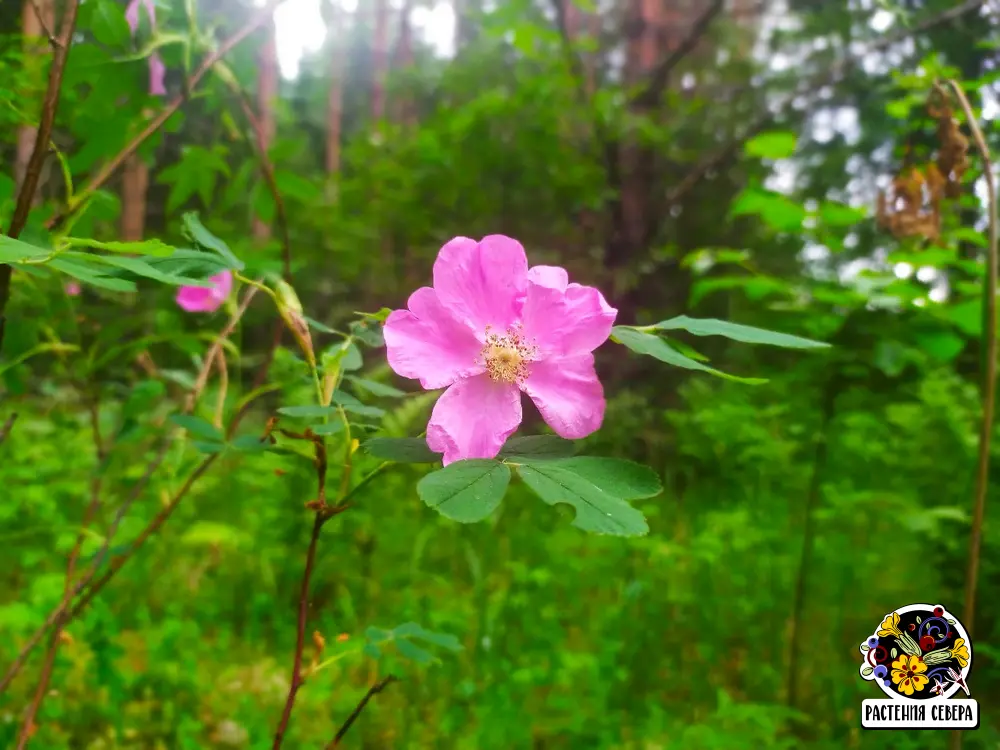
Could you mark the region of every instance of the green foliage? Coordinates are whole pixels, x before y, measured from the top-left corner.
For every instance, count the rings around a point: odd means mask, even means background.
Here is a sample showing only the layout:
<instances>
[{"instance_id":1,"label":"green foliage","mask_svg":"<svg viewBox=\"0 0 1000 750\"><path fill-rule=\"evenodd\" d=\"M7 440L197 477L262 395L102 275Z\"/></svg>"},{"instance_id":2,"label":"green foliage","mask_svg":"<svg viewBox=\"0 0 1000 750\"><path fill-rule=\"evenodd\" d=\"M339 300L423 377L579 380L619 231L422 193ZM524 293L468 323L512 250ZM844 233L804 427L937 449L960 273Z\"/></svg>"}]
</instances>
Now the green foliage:
<instances>
[{"instance_id":1,"label":"green foliage","mask_svg":"<svg viewBox=\"0 0 1000 750\"><path fill-rule=\"evenodd\" d=\"M600 3L575 2L563 35L543 2L464 3L456 58L440 59L415 32L411 65L402 41L387 52L386 118L372 122L373 23L348 12L294 80L281 80L268 152L282 203L274 201L237 93L245 88L254 107L264 34L250 34L188 92L192 72L252 11L235 5L158 2L155 34L144 13L134 40L119 1L83 2L37 202L19 241L0 236L0 262L15 266L0 358L0 431L13 411L19 416L0 444L1 663L6 666L65 595L67 558L81 538L77 581L93 563L115 575L66 628L30 748L269 748L289 687L309 526L318 507L331 514L318 542L308 599L302 685L284 747L324 747L372 684L391 673L401 680L372 698L343 745L363 747L691 749L775 748L943 750L946 733L858 732L858 706L871 693L857 676L856 644L889 607L925 599L961 602L971 515L969 489L978 433L985 225L972 188L981 166L972 151L961 198L944 200L939 237L896 240L875 221L875 193L906 164L934 161L937 135L924 105L934 78L959 75L974 104L997 80L988 55L997 26L986 13L925 25L954 3L787 3L788 24L761 39L723 13L705 28L695 51L672 60L664 91L646 99L648 56ZM574 282L597 285L620 314L611 341L594 352L608 405L600 431L580 442L544 434L526 397L524 430L491 459L441 464L422 436L439 391L423 392L387 368L381 326L415 288L432 284L434 255L447 238L500 232L522 240L533 265L564 265ZM0 140L12 164L23 125L36 122L46 84L48 47L18 38L20 3L0 10ZM994 512L986 513L972 687L983 713L982 728L964 739L967 750L996 747L1000 605L987 594L1000 569ZM182 90L188 99L121 167L147 167L143 242L121 237L132 199L118 173L91 192L89 181ZM201 286L225 268L238 273L236 294L264 286L221 346L224 364L204 361L237 300L212 313L185 314L172 302L179 285ZM14 746L43 662L38 651L1 699L0 746ZM339 89L339 170L327 174L322 158ZM851 59L888 21L913 38ZM0 174L0 227L9 227L17 193L13 169ZM152 52L167 65L168 98L147 93ZM694 24L682 7L665 20L664 40ZM797 653L787 641L793 620L805 637ZM284 279L284 213L291 273ZM272 356L279 313L287 326ZM395 8L386 28L404 28Z\"/></svg>"}]
</instances>

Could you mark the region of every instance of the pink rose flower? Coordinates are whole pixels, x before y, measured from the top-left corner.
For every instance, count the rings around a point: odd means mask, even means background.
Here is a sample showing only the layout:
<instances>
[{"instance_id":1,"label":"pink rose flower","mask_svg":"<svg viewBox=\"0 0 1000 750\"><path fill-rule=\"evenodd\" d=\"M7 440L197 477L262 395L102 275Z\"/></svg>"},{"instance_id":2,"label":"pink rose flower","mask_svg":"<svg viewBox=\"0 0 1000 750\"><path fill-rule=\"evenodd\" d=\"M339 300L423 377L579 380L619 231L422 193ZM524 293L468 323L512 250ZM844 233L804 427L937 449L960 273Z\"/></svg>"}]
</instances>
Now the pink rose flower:
<instances>
[{"instance_id":1,"label":"pink rose flower","mask_svg":"<svg viewBox=\"0 0 1000 750\"><path fill-rule=\"evenodd\" d=\"M568 283L567 271L557 266L529 266L522 244L506 236L491 235L479 241L457 236L442 247L433 267L433 287L421 287L410 296L406 309L392 312L383 326L389 364L398 375L418 380L425 389L447 388L434 407L427 431L427 444L434 452L443 453L443 463L472 458L494 458L522 421L521 392L527 393L556 434L568 439L583 438L600 428L606 407L603 390L595 372L593 351L608 338L617 314L596 288Z\"/></svg>"},{"instance_id":2,"label":"pink rose flower","mask_svg":"<svg viewBox=\"0 0 1000 750\"><path fill-rule=\"evenodd\" d=\"M232 274L228 269L218 274L210 277L209 281L213 283L212 287L181 286L176 297L177 304L187 312L215 312L225 301L231 292L233 279Z\"/></svg>"},{"instance_id":3,"label":"pink rose flower","mask_svg":"<svg viewBox=\"0 0 1000 750\"><path fill-rule=\"evenodd\" d=\"M81 293L81 287L79 283L75 281L70 281L65 283L64 288L65 293L70 296L79 296Z\"/></svg>"}]
</instances>

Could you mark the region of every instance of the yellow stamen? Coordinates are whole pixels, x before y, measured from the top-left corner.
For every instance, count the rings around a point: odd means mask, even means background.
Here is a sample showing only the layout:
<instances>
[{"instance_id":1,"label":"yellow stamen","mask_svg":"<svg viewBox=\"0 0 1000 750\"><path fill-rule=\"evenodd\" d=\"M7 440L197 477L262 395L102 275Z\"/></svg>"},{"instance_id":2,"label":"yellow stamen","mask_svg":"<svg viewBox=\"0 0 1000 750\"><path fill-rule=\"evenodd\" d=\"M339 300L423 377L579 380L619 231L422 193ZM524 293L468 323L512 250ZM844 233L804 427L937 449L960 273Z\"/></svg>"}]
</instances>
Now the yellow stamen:
<instances>
[{"instance_id":1,"label":"yellow stamen","mask_svg":"<svg viewBox=\"0 0 1000 750\"><path fill-rule=\"evenodd\" d=\"M537 353L537 348L524 341L520 326L516 326L508 329L505 335L492 334L487 326L486 341L481 351L488 375L496 382L522 384L528 374L528 365Z\"/></svg>"}]
</instances>

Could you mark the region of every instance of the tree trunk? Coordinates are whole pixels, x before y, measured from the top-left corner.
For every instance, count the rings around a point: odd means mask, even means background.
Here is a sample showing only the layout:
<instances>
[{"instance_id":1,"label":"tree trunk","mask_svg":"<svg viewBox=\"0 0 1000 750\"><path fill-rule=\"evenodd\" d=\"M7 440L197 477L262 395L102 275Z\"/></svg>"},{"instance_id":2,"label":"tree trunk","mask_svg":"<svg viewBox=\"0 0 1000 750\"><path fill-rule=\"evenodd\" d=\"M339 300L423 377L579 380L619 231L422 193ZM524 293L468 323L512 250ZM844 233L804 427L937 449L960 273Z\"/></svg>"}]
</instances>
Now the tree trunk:
<instances>
[{"instance_id":1,"label":"tree trunk","mask_svg":"<svg viewBox=\"0 0 1000 750\"><path fill-rule=\"evenodd\" d=\"M406 0L400 12L400 30L393 63L393 69L398 71L410 69L414 63L413 34L411 19L412 5L412 0ZM416 123L415 103L414 97L404 93L398 97L394 107L396 121L407 127L413 127Z\"/></svg>"},{"instance_id":2,"label":"tree trunk","mask_svg":"<svg viewBox=\"0 0 1000 750\"><path fill-rule=\"evenodd\" d=\"M138 154L133 154L125 162L122 180L122 198L121 231L122 240L128 242L138 242L143 240L146 215L148 179L148 167Z\"/></svg>"},{"instance_id":3,"label":"tree trunk","mask_svg":"<svg viewBox=\"0 0 1000 750\"><path fill-rule=\"evenodd\" d=\"M33 73L42 71L47 53L46 29L52 30L55 23L54 0L36 0L37 13L30 0L24 0L22 11L22 28L25 57L25 65ZM33 125L24 125L18 128L14 170L16 189L19 190L25 176L29 160L34 149L38 129Z\"/></svg>"},{"instance_id":4,"label":"tree trunk","mask_svg":"<svg viewBox=\"0 0 1000 750\"><path fill-rule=\"evenodd\" d=\"M373 86L372 93L372 118L376 123L384 118L386 102L385 85L389 62L388 49L389 41L388 36L389 14L389 7L388 0L374 0L373 12L374 16L372 47Z\"/></svg>"},{"instance_id":5,"label":"tree trunk","mask_svg":"<svg viewBox=\"0 0 1000 750\"><path fill-rule=\"evenodd\" d=\"M330 52L330 86L328 98L327 119L326 159L325 163L327 176L332 179L339 174L341 159L341 141L343 110L343 87L344 71L343 36L341 32L343 28L343 11L335 4L331 10L329 33L332 40Z\"/></svg>"},{"instance_id":6,"label":"tree trunk","mask_svg":"<svg viewBox=\"0 0 1000 750\"><path fill-rule=\"evenodd\" d=\"M275 25L272 18L265 28L266 38L259 52L259 72L257 96L257 115L261 130L261 147L266 150L272 146L276 131L275 102L278 96L279 76L276 45ZM255 240L263 242L270 238L271 234L270 226L255 216L251 233Z\"/></svg>"}]
</instances>

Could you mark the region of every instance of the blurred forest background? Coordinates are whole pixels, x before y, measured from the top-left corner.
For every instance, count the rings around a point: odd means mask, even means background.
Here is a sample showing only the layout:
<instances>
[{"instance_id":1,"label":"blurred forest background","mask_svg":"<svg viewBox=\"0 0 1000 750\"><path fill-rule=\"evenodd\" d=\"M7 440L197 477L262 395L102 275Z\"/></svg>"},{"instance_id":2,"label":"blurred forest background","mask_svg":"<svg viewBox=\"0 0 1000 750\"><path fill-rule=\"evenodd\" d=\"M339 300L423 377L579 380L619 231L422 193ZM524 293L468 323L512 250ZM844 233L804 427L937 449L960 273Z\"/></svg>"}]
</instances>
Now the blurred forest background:
<instances>
[{"instance_id":1,"label":"blurred forest background","mask_svg":"<svg viewBox=\"0 0 1000 750\"><path fill-rule=\"evenodd\" d=\"M945 131L927 98L938 75L961 80L994 149L1000 147L1000 8L982 0L360 0L290 0L195 81L197 63L260 10L237 0L155 0L155 25L141 2L137 32L129 28L124 0L81 2L52 139L25 238L42 243L72 181L87 201L71 218L74 237L182 244L182 213L192 211L256 273L281 272L286 214L292 274L319 349L339 343L324 326L343 326L359 312L404 306L447 238L504 233L523 241L532 263L560 263L577 282L600 286L624 323L646 324L678 314L727 319L832 342L833 348L804 353L680 335L677 339L727 373L770 379L757 387L638 359L613 342L596 352L609 403L604 428L585 442L588 452L641 460L663 475L664 493L635 504L650 518L649 536L628 539L587 536L517 485L488 523L462 526L433 514L413 492L420 467L396 470L325 531L314 571L310 624L336 658L301 689L285 747L322 748L379 676L400 677L370 702L343 747L464 749L945 748L949 733L861 731L860 702L879 693L858 676L860 644L889 610L919 601L961 612L977 448L986 211L981 162L973 147L957 187L909 209L890 194L925 187ZM32 748L269 748L288 686L313 473L277 454L226 454L197 481L172 517L64 631ZM205 346L226 318L182 313L166 285L128 294L15 272L0 363L0 420L20 415L0 450L0 666L4 670L63 595L67 557L82 522L96 464L110 489L81 553L93 557L148 462L152 436L192 384ZM0 0L0 226L8 226L34 143L53 48L45 39L65 1ZM984 712L981 730L965 734L965 749L1000 748L1000 477L995 468L983 543L971 689ZM376 340L355 363L377 402L372 432L411 437L423 430L434 398L389 372ZM230 366L230 412L256 396L247 419L258 432L282 394L253 392L252 374L271 344L273 311L255 303L246 314ZM117 528L111 553L132 541L180 484L197 450L180 443ZM0 699L0 746L13 748L43 665L40 648ZM461 651L411 643L362 653L366 630L409 623L459 639ZM299 388L294 347L286 342L272 362L271 379L285 395ZM178 103L163 126L120 164L114 161L146 121ZM262 143L273 163L278 205L256 153ZM206 414L214 407L215 382L205 391ZM81 352L45 345L83 341Z\"/></svg>"}]
</instances>

